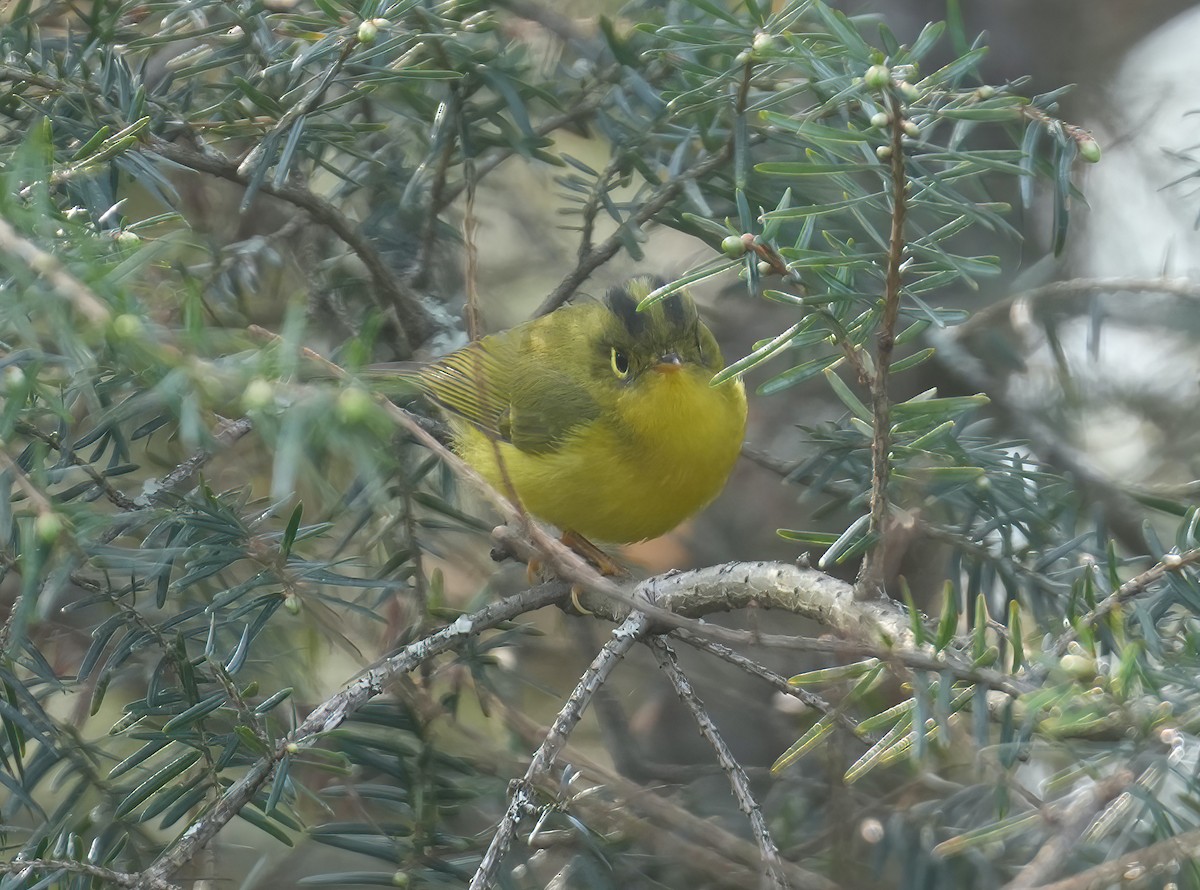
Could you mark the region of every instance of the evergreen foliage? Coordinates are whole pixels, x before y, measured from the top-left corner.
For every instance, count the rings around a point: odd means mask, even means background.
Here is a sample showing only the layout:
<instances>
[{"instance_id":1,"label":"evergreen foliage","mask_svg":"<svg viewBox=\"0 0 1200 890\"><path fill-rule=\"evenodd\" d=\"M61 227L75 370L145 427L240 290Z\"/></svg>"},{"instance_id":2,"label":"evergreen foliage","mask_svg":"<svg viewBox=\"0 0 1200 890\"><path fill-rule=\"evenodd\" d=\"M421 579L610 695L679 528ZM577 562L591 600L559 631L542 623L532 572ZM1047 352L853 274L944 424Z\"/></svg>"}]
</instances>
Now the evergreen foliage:
<instances>
[{"instance_id":1,"label":"evergreen foliage","mask_svg":"<svg viewBox=\"0 0 1200 890\"><path fill-rule=\"evenodd\" d=\"M790 306L795 318L730 365L767 398L795 386L817 386L845 407L840 421L806 425L804 461L777 468L829 502L835 530L782 529L825 572L858 570L859 604L883 589L907 605L905 638L866 634L841 644L797 636L794 647L822 652L822 667L791 678L809 713L775 766L779 777L806 775L825 745L848 751L835 788L782 785L765 817L785 865L766 869L779 886L927 888L1033 886L1110 861L1116 881L1134 856L1151 886L1200 886L1187 852L1196 846L1197 579L1199 513L1188 503L1143 496L1132 522L1005 428L983 393L930 391L893 400L890 378L912 379L939 359L928 334L965 322L978 310L945 306L1001 266L975 246L1015 237L1003 194L1050 199L1053 251L1067 238L1074 166L1097 152L1088 135L1056 118L1055 98L979 81L983 47L952 16L902 43L883 23L848 17L818 0L634 3L593 30L533 4L388 0L96 0L84 6L17 0L0 29L0 550L0 591L9 610L0 635L0 845L8 862L0 888L170 886L213 874L230 886L466 886L542 887L559 870L565 887L750 886L759 874L758 847L664 799L653 812L629 778L583 769L598 790L575 791L573 767L533 777L523 830L493 873L479 867L538 732L500 741L493 726L446 731L461 711L520 709L498 651L527 642L522 614L563 596L551 583L499 602L491 589L453 590L434 564L484 540L493 521L461 501L453 465L415 423L378 397L368 364L442 350L460 341L459 308L476 318L475 203L479 191L517 165L552 172L579 238L577 257L540 309L561 305L609 260L644 257L650 229L670 226L707 244L707 259L650 298L717 276L740 284L739 308L763 298ZM934 589L910 592L894 557L915 536L933 544ZM563 149L563 134L587 134L610 154L599 166ZM288 862L279 849L316 843L330 851ZM926 620L913 598L942 610Z\"/></svg>"}]
</instances>

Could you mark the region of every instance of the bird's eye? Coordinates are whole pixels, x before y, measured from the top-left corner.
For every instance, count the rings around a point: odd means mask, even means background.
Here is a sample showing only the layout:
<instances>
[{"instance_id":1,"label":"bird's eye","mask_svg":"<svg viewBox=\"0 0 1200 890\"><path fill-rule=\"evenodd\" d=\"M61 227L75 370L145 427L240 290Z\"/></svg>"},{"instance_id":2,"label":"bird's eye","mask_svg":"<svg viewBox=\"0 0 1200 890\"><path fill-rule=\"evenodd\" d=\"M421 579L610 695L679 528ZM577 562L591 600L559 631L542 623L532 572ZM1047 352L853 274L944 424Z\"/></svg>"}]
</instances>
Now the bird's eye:
<instances>
[{"instance_id":1,"label":"bird's eye","mask_svg":"<svg viewBox=\"0 0 1200 890\"><path fill-rule=\"evenodd\" d=\"M629 359L626 353L615 347L611 349L611 366L615 374L620 378L625 378L629 372Z\"/></svg>"}]
</instances>

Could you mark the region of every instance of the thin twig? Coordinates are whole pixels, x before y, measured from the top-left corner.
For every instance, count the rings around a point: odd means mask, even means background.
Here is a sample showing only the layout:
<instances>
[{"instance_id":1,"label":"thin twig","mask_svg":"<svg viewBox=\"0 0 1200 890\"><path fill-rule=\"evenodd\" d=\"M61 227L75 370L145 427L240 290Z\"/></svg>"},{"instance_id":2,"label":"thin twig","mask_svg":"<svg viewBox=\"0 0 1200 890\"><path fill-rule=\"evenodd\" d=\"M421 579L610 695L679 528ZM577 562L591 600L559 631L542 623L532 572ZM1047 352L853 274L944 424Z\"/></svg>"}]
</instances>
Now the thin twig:
<instances>
[{"instance_id":1,"label":"thin twig","mask_svg":"<svg viewBox=\"0 0 1200 890\"><path fill-rule=\"evenodd\" d=\"M429 189L429 201L430 209L424 215L421 227L419 246L412 280L416 286L424 286L429 281L431 264L434 254L434 246L440 222L440 212L444 205L447 181L456 142L446 134L437 159ZM458 114L458 90L453 88L450 92L451 99L445 103L447 115ZM448 127L444 132L448 133Z\"/></svg>"},{"instance_id":2,"label":"thin twig","mask_svg":"<svg viewBox=\"0 0 1200 890\"><path fill-rule=\"evenodd\" d=\"M750 445L744 444L741 449L741 455L756 464L778 475L787 481L796 470L802 465L804 461L787 461L763 450L757 449Z\"/></svg>"},{"instance_id":3,"label":"thin twig","mask_svg":"<svg viewBox=\"0 0 1200 890\"><path fill-rule=\"evenodd\" d=\"M26 496L36 512L40 515L53 513L53 506L49 499L31 480L25 470L16 463L3 448L0 448L0 470L12 473L15 484Z\"/></svg>"},{"instance_id":4,"label":"thin twig","mask_svg":"<svg viewBox=\"0 0 1200 890\"><path fill-rule=\"evenodd\" d=\"M1158 563L1125 582L1115 591L1107 596L1090 612L1080 617L1066 630L1061 634L1048 654L1057 660L1067 653L1070 643L1077 639L1081 629L1093 627L1124 603L1144 592L1153 584L1168 574L1181 571L1190 566L1200 562L1200 548L1194 548L1181 553L1167 553Z\"/></svg>"},{"instance_id":5,"label":"thin twig","mask_svg":"<svg viewBox=\"0 0 1200 890\"><path fill-rule=\"evenodd\" d=\"M724 829L713 820L701 817L652 789L642 787L591 762L583 755L571 753L571 764L593 776L619 796L607 814L620 819L628 809L645 814L642 837L650 837L650 830L665 835L671 845L686 844L688 853L701 851L704 857L714 857L723 874L727 872L730 861L746 868L753 868L761 876L761 860L758 846ZM838 885L823 875L787 860L781 860L781 867L790 885L800 890L837 890ZM693 838L699 843L693 846L688 840ZM675 828L670 832L664 831L666 827ZM737 885L746 888L748 884Z\"/></svg>"},{"instance_id":6,"label":"thin twig","mask_svg":"<svg viewBox=\"0 0 1200 890\"><path fill-rule=\"evenodd\" d=\"M418 634L426 632L430 618L428 582L426 578L425 551L418 543L416 515L412 496L416 487L415 483L406 483L403 489L401 520L403 524L405 537L405 547L411 547L413 568L413 593L419 617L415 624Z\"/></svg>"},{"instance_id":7,"label":"thin twig","mask_svg":"<svg viewBox=\"0 0 1200 890\"><path fill-rule=\"evenodd\" d=\"M507 10L514 15L535 23L558 38L565 43L573 43L588 51L587 56L592 59L602 51L603 44L586 33L575 20L559 12L551 5L544 5L524 0L497 0L496 5Z\"/></svg>"},{"instance_id":8,"label":"thin twig","mask_svg":"<svg viewBox=\"0 0 1200 890\"><path fill-rule=\"evenodd\" d=\"M607 85L607 72L601 74L596 83L596 92L586 94L574 100L567 111L548 117L533 130L538 137L545 137L564 127L585 121L603 104L607 96L598 87ZM476 166L476 179L480 180L509 158L516 154L516 150L511 148L494 149L481 157ZM435 216L455 201L467 188L465 181L446 188L438 200L431 205L430 214Z\"/></svg>"},{"instance_id":9,"label":"thin twig","mask_svg":"<svg viewBox=\"0 0 1200 890\"><path fill-rule=\"evenodd\" d=\"M535 315L544 315L556 309L569 299L583 282L598 268L618 253L624 244L624 232L627 228L640 226L648 222L672 202L685 182L700 178L726 164L732 155L732 145L726 145L722 150L697 163L677 177L655 189L629 218L620 224L611 236L580 258L576 265L536 309Z\"/></svg>"},{"instance_id":10,"label":"thin twig","mask_svg":"<svg viewBox=\"0 0 1200 890\"><path fill-rule=\"evenodd\" d=\"M866 386L870 392L873 380L868 362L869 358L864 347L854 341L841 323L832 312L826 309L820 309L816 313L834 333L834 339L841 348L847 361L853 369L861 385Z\"/></svg>"},{"instance_id":11,"label":"thin twig","mask_svg":"<svg viewBox=\"0 0 1200 890\"><path fill-rule=\"evenodd\" d=\"M398 346L404 346L410 351L420 345L432 331L433 324L419 297L393 274L368 238L362 233L359 227L332 204L309 190L293 185L276 185L264 180L259 186L259 191L303 209L317 222L332 231L359 257L370 275L373 285L372 294L386 322L393 327ZM176 164L242 185L248 185L249 178L240 174L237 165L223 156L211 151L197 151L172 142L155 139L148 150Z\"/></svg>"},{"instance_id":12,"label":"thin twig","mask_svg":"<svg viewBox=\"0 0 1200 890\"><path fill-rule=\"evenodd\" d=\"M720 879L723 886L744 888L761 873L759 852L755 844L696 814L655 787L647 787L598 762L569 740L559 755L593 785L571 795L571 806L586 813L586 824L615 823L626 837L637 838L660 850L671 849L674 861L688 863L691 871ZM477 765L492 775L509 775L529 765L495 747L493 737L452 718L443 703L435 700L429 691L401 677L399 687L426 721L449 716L453 729L471 749ZM488 705L495 708L506 728L534 750L545 739L548 728L502 700L493 698ZM783 865L790 884L809 890L839 890L837 885L817 873L784 859ZM556 795L562 792L561 780L546 775L537 785L544 795ZM610 686L605 683L592 699L595 708ZM698 775L694 769L689 778Z\"/></svg>"},{"instance_id":13,"label":"thin twig","mask_svg":"<svg viewBox=\"0 0 1200 890\"><path fill-rule=\"evenodd\" d=\"M870 389L872 378L862 346L851 339L840 321L827 308L816 309L815 313L833 333L833 339L842 350L845 358L854 371L861 386ZM742 235L743 244L771 268L772 272L781 276L794 288L804 293L803 285L798 274L790 269L781 254L770 243L759 241L754 235L747 233ZM830 366L835 369L840 362Z\"/></svg>"},{"instance_id":14,"label":"thin twig","mask_svg":"<svg viewBox=\"0 0 1200 890\"><path fill-rule=\"evenodd\" d=\"M687 630L678 629L672 632L673 636L695 648L713 655L766 682L778 691L796 699L808 707L830 716L857 737L869 743L878 741L872 734L863 732L856 721L839 708L809 690L790 684L786 677L731 649Z\"/></svg>"},{"instance_id":15,"label":"thin twig","mask_svg":"<svg viewBox=\"0 0 1200 890\"><path fill-rule=\"evenodd\" d=\"M478 287L478 249L477 238L478 220L476 214L476 191L477 177L474 160L464 132L460 138L463 151L463 174L466 191L465 203L462 223L463 245L466 257L465 280L466 301L465 324L468 337L474 342L482 336L482 323ZM483 381L488 379L487 374L479 373L475 379ZM494 443L497 449L497 459L500 463L503 459L498 448L498 443Z\"/></svg>"},{"instance_id":16,"label":"thin twig","mask_svg":"<svg viewBox=\"0 0 1200 890\"><path fill-rule=\"evenodd\" d=\"M660 767L671 767L675 764L649 764L632 733L627 715L617 694L607 685L597 689L592 705L602 742L612 761L614 768L623 775L638 781L646 781L651 778L663 781L673 781L666 775L672 770L662 771ZM567 627L577 651L592 652L599 648L595 625L589 622L571 621Z\"/></svg>"},{"instance_id":17,"label":"thin twig","mask_svg":"<svg viewBox=\"0 0 1200 890\"><path fill-rule=\"evenodd\" d=\"M26 871L61 871L98 878L110 884L122 887L144 886L149 890L181 890L180 886L160 879L148 884L139 884L140 876L136 874L121 872L87 863L70 860L44 859L32 859L30 860L18 860L0 863L0 871L10 874L18 875Z\"/></svg>"},{"instance_id":18,"label":"thin twig","mask_svg":"<svg viewBox=\"0 0 1200 890\"><path fill-rule=\"evenodd\" d=\"M82 315L95 325L105 325L112 315L106 304L88 287L76 277L56 258L23 237L4 219L0 218L0 252L7 253L23 263L32 271L45 279L58 294L63 297Z\"/></svg>"},{"instance_id":19,"label":"thin twig","mask_svg":"<svg viewBox=\"0 0 1200 890\"><path fill-rule=\"evenodd\" d=\"M1077 142L1093 139L1091 131L1053 116L1041 108L1031 103L1024 103L1016 107L1017 113L1021 116L1038 123L1047 128L1061 128L1064 134Z\"/></svg>"},{"instance_id":20,"label":"thin twig","mask_svg":"<svg viewBox=\"0 0 1200 890\"><path fill-rule=\"evenodd\" d=\"M319 705L269 753L250 766L241 778L228 787L218 800L175 841L163 850L153 864L139 874L139 881L133 885L141 890L155 888L193 858L244 808L271 775L280 759L299 750L314 746L324 734L336 729L353 713L384 691L395 677L408 672L440 654L462 644L467 639L530 611L561 601L569 593L565 584L548 583L492 604L469 615L464 615L445 628L405 647L397 653L378 662L341 690Z\"/></svg>"},{"instance_id":21,"label":"thin twig","mask_svg":"<svg viewBox=\"0 0 1200 890\"><path fill-rule=\"evenodd\" d=\"M610 181L619 170L623 162L622 153L618 150L603 170L599 173L593 186L589 191L586 201L580 212L581 221L579 246L577 250L577 261L583 261L594 247L594 234L596 218L603 203L603 197L607 195Z\"/></svg>"},{"instance_id":22,"label":"thin twig","mask_svg":"<svg viewBox=\"0 0 1200 890\"><path fill-rule=\"evenodd\" d=\"M743 867L753 867L757 875L761 875L761 858L757 845L734 834L712 820L699 816L655 789L644 787L598 763L569 743L564 752L573 766L590 779L605 786L616 798L603 812L608 818L623 818L629 810L641 812L646 818L635 817L643 829L638 836L649 837L655 833L671 846L684 845L688 853L703 849L727 875L730 862ZM790 883L797 888L812 890L837 890L838 885L822 875L787 860L782 860L782 867ZM528 738L535 731L542 738L542 729L520 712L507 708L504 713L506 720L519 735ZM690 838L698 842L698 848L691 845Z\"/></svg>"},{"instance_id":23,"label":"thin twig","mask_svg":"<svg viewBox=\"0 0 1200 890\"><path fill-rule=\"evenodd\" d=\"M785 890L790 886L783 874L778 850L772 838L761 810L751 791L748 780L741 766L733 756L707 711L679 666L673 651L662 637L655 637L647 642L660 667L664 670L680 698L692 713L701 734L713 749L718 761L727 774L735 798L740 808L749 819L755 841L758 845L764 868L772 886L778 890Z\"/></svg>"},{"instance_id":24,"label":"thin twig","mask_svg":"<svg viewBox=\"0 0 1200 890\"><path fill-rule=\"evenodd\" d=\"M52 518L53 507L50 501L37 487L19 464L10 457L4 448L0 445L0 470L11 474L15 484L26 496L38 516ZM31 590L30 584L22 582L10 607L8 616L0 628L0 654L7 658L10 654L9 649L16 630L24 625L27 608L30 604L26 602L26 596ZM18 564L25 569L29 558Z\"/></svg>"},{"instance_id":25,"label":"thin twig","mask_svg":"<svg viewBox=\"0 0 1200 890\"><path fill-rule=\"evenodd\" d=\"M96 470L91 464L80 457L70 446L63 443L57 434L44 432L32 424L19 420L14 427L16 431L27 437L37 439L57 451L71 463L81 469L104 493L107 499L115 506L122 510L127 511L136 509L137 505L122 492L115 488L102 473Z\"/></svg>"},{"instance_id":26,"label":"thin twig","mask_svg":"<svg viewBox=\"0 0 1200 890\"><path fill-rule=\"evenodd\" d=\"M882 314L877 335L874 378L871 389L873 423L871 504L869 532L876 539L862 562L857 583L857 593L860 598L871 598L879 595L885 579L886 546L884 540L888 518L888 484L890 473L890 401L888 381L901 298L902 278L901 274L905 248L904 225L907 207L903 130L905 124L902 105L890 90L887 95L891 112L890 164L892 208Z\"/></svg>"},{"instance_id":27,"label":"thin twig","mask_svg":"<svg viewBox=\"0 0 1200 890\"><path fill-rule=\"evenodd\" d=\"M144 486L144 493L133 501L138 508L161 502L165 495L188 490L193 486L200 471L213 456L213 451L206 449L199 449L158 480ZM222 448L227 448L249 433L253 427L252 421L247 418L222 419L212 435L215 444Z\"/></svg>"},{"instance_id":28,"label":"thin twig","mask_svg":"<svg viewBox=\"0 0 1200 890\"><path fill-rule=\"evenodd\" d=\"M310 113L324 95L333 79L342 69L347 59L359 43L357 36L352 36L346 40L333 64L321 74L316 84L311 91L289 107L280 117L270 132L263 134L261 139L236 168L238 175L247 179L253 179L259 166L264 163L271 164L275 159L265 157L265 146L279 136L298 119Z\"/></svg>"},{"instance_id":29,"label":"thin twig","mask_svg":"<svg viewBox=\"0 0 1200 890\"><path fill-rule=\"evenodd\" d=\"M534 781L550 772L558 756L597 689L604 684L624 655L644 636L650 625L650 619L642 613L634 612L622 623L582 676L575 689L560 710L545 739L534 755L523 778L513 783L508 808L469 886L469 890L488 890L493 886L503 859L510 847L517 828L524 817L537 811Z\"/></svg>"}]
</instances>

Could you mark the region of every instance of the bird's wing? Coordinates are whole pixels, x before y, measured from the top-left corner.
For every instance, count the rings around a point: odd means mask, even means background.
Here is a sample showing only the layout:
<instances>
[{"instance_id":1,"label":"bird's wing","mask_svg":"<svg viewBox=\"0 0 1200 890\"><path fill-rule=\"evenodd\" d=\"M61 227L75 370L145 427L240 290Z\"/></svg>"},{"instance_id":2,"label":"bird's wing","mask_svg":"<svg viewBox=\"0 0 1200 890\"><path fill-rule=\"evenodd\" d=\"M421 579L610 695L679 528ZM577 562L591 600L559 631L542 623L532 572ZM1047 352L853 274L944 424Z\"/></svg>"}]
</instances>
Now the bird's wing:
<instances>
[{"instance_id":1,"label":"bird's wing","mask_svg":"<svg viewBox=\"0 0 1200 890\"><path fill-rule=\"evenodd\" d=\"M505 389L501 366L479 342L475 342L446 356L422 369L417 376L422 389L445 410L468 421L489 435L501 438L500 426L508 411L508 396Z\"/></svg>"},{"instance_id":2,"label":"bird's wing","mask_svg":"<svg viewBox=\"0 0 1200 890\"><path fill-rule=\"evenodd\" d=\"M594 419L600 410L586 390L563 375L538 366L537 346L502 335L471 344L426 367L419 376L422 387L442 407L468 421L488 435L514 445L519 450L535 454L553 452L573 428ZM527 369L532 365L540 374L518 370L518 366Z\"/></svg>"}]
</instances>

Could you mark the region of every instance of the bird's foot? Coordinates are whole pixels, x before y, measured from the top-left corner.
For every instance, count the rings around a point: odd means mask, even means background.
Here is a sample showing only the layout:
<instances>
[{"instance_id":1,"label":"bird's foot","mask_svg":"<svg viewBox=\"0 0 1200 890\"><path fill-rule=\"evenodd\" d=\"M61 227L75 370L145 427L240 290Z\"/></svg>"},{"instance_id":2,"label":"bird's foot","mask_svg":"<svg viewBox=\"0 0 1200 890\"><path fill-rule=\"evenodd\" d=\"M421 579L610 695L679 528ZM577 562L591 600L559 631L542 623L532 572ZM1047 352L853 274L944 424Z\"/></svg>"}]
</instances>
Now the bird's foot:
<instances>
[{"instance_id":1,"label":"bird's foot","mask_svg":"<svg viewBox=\"0 0 1200 890\"><path fill-rule=\"evenodd\" d=\"M585 537L575 532L568 530L563 533L561 541L582 557L602 575L608 577L627 578L631 576L626 568ZM579 585L572 584L570 594L571 603L579 614L590 615L594 614L581 603L580 596L583 591Z\"/></svg>"}]
</instances>

